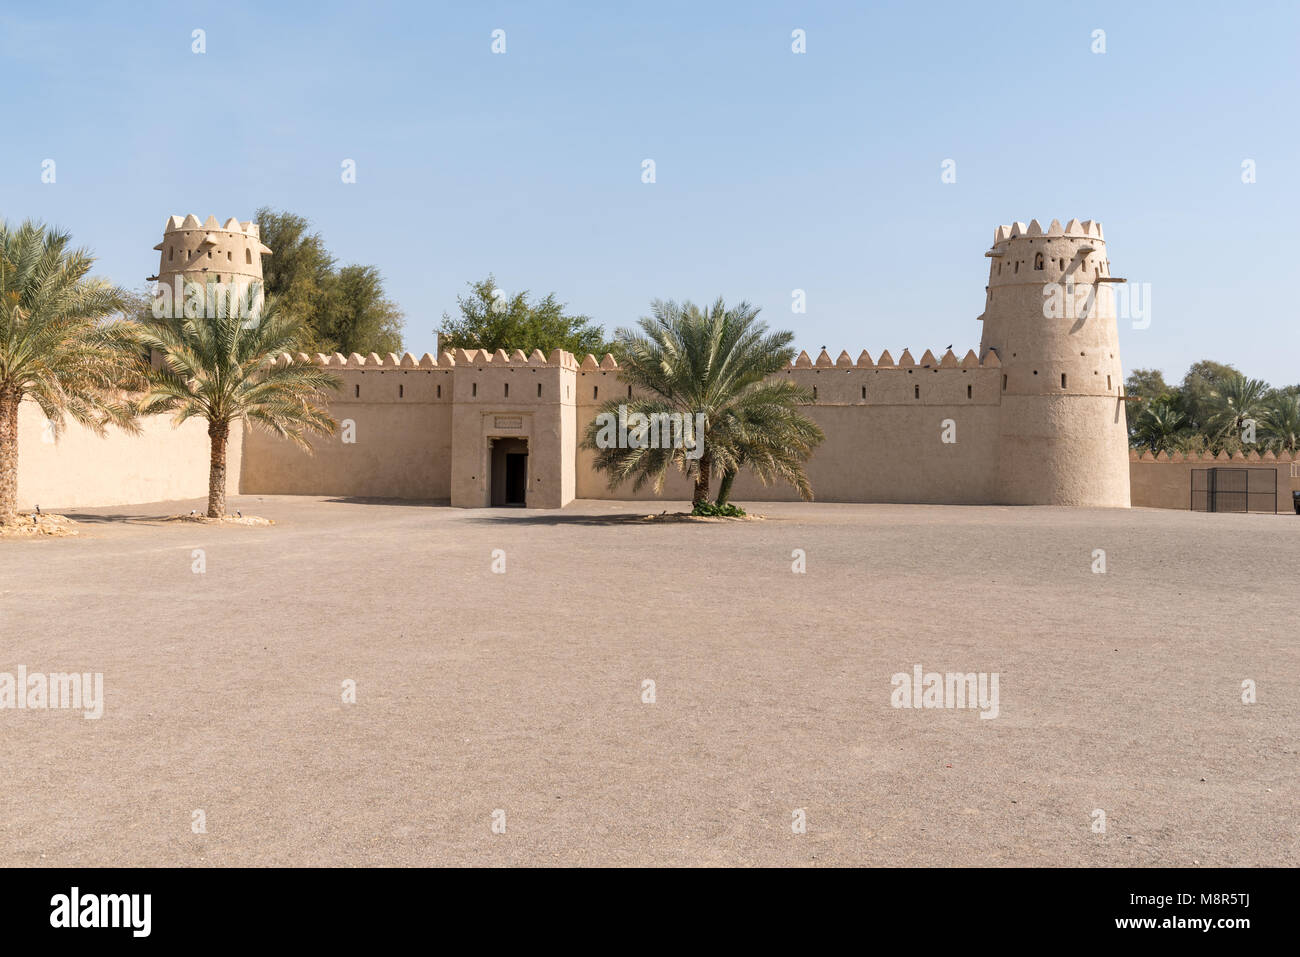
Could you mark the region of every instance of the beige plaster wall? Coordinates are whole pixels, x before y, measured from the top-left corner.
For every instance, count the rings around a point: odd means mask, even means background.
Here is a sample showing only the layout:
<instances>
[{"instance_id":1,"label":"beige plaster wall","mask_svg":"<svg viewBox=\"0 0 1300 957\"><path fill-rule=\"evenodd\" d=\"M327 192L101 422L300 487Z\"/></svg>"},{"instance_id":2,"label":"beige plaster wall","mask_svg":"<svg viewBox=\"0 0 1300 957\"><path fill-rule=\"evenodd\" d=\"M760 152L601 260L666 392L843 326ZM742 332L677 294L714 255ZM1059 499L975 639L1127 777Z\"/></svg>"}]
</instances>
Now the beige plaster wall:
<instances>
[{"instance_id":1,"label":"beige plaster wall","mask_svg":"<svg viewBox=\"0 0 1300 957\"><path fill-rule=\"evenodd\" d=\"M169 417L155 417L142 421L142 434L133 436L111 428L104 438L69 421L58 442L51 442L44 415L34 401L23 402L19 412L18 508L27 510L38 504L44 509L109 506L207 497L210 449L205 422L194 418L176 428ZM237 492L243 453L242 435L235 429L228 444L228 493Z\"/></svg>"},{"instance_id":2,"label":"beige plaster wall","mask_svg":"<svg viewBox=\"0 0 1300 957\"><path fill-rule=\"evenodd\" d=\"M341 425L332 437L311 436L312 451L308 453L280 438L249 426L245 431L245 453L240 489L245 494L318 494L362 497L446 500L452 497L450 477L454 377L449 367L376 370L334 370L342 380L337 399L330 403L330 413ZM346 443L347 431L355 441Z\"/></svg>"},{"instance_id":3,"label":"beige plaster wall","mask_svg":"<svg viewBox=\"0 0 1300 957\"><path fill-rule=\"evenodd\" d=\"M803 408L828 436L808 463L808 473L818 502L896 502L974 504L998 501L996 486L999 418L997 369L977 368L823 366L791 369L784 374L817 393L817 402ZM607 478L593 470L594 453L583 449L577 455L577 494L579 498L621 499L690 498L693 485L677 473L671 473L661 497L648 485L635 492L630 482L611 492ZM613 371L579 371L577 432L580 439L606 397L624 399L628 390ZM747 473L737 477L733 498L754 501L797 501L798 493L786 483L764 486L758 478ZM942 442L946 419L954 423L956 443Z\"/></svg>"},{"instance_id":4,"label":"beige plaster wall","mask_svg":"<svg viewBox=\"0 0 1300 957\"><path fill-rule=\"evenodd\" d=\"M1274 468L1277 472L1277 512L1294 516L1291 491L1300 489L1300 477L1292 478L1292 459L1288 453L1228 457L1184 457L1181 453L1156 459L1148 451L1140 459L1133 452L1129 464L1132 506L1188 510L1190 505L1191 470L1218 467Z\"/></svg>"}]
</instances>

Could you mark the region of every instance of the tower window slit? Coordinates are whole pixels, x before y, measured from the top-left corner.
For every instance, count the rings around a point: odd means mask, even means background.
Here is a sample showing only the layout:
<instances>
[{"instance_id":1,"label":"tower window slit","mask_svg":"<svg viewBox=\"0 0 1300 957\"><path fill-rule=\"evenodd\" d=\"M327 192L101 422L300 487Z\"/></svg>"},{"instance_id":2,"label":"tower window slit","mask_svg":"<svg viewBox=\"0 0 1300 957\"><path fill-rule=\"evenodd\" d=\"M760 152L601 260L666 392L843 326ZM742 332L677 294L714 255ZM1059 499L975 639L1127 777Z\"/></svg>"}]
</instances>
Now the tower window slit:
<instances>
[{"instance_id":1,"label":"tower window slit","mask_svg":"<svg viewBox=\"0 0 1300 957\"><path fill-rule=\"evenodd\" d=\"M972 386L968 384L967 389L967 395L968 399L972 398Z\"/></svg>"},{"instance_id":2,"label":"tower window slit","mask_svg":"<svg viewBox=\"0 0 1300 957\"><path fill-rule=\"evenodd\" d=\"M593 386L593 400L598 399L598 386Z\"/></svg>"},{"instance_id":3,"label":"tower window slit","mask_svg":"<svg viewBox=\"0 0 1300 957\"><path fill-rule=\"evenodd\" d=\"M360 388L359 384L354 386L354 397L359 399L360 393Z\"/></svg>"},{"instance_id":4,"label":"tower window slit","mask_svg":"<svg viewBox=\"0 0 1300 957\"><path fill-rule=\"evenodd\" d=\"M1066 373L1062 372L1061 375L1061 388L1064 389L1067 387L1067 378Z\"/></svg>"},{"instance_id":5,"label":"tower window slit","mask_svg":"<svg viewBox=\"0 0 1300 957\"><path fill-rule=\"evenodd\" d=\"M399 399L404 397L404 385L399 384Z\"/></svg>"},{"instance_id":6,"label":"tower window slit","mask_svg":"<svg viewBox=\"0 0 1300 957\"><path fill-rule=\"evenodd\" d=\"M509 385L507 382L504 386L504 395L507 399L509 396Z\"/></svg>"},{"instance_id":7,"label":"tower window slit","mask_svg":"<svg viewBox=\"0 0 1300 957\"><path fill-rule=\"evenodd\" d=\"M1002 390L1006 392L1008 381L1008 377L1005 373L1002 377Z\"/></svg>"},{"instance_id":8,"label":"tower window slit","mask_svg":"<svg viewBox=\"0 0 1300 957\"><path fill-rule=\"evenodd\" d=\"M541 383L538 383L537 388L537 396L540 398L542 395L542 387Z\"/></svg>"},{"instance_id":9,"label":"tower window slit","mask_svg":"<svg viewBox=\"0 0 1300 957\"><path fill-rule=\"evenodd\" d=\"M441 385L437 385L436 390L436 398L441 398Z\"/></svg>"},{"instance_id":10,"label":"tower window slit","mask_svg":"<svg viewBox=\"0 0 1300 957\"><path fill-rule=\"evenodd\" d=\"M919 399L919 384L914 386L914 398Z\"/></svg>"},{"instance_id":11,"label":"tower window slit","mask_svg":"<svg viewBox=\"0 0 1300 957\"><path fill-rule=\"evenodd\" d=\"M476 397L477 393L477 384L472 382L472 397Z\"/></svg>"}]
</instances>

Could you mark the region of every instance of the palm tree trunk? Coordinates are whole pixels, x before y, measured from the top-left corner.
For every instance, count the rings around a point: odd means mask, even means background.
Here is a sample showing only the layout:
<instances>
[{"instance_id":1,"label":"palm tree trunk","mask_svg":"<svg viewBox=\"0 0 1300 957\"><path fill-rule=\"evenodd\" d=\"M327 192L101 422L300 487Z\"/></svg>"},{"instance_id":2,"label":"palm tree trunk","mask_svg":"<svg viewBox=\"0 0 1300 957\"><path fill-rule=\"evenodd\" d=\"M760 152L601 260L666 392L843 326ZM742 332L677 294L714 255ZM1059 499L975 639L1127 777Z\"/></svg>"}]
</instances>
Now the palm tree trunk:
<instances>
[{"instance_id":1,"label":"palm tree trunk","mask_svg":"<svg viewBox=\"0 0 1300 957\"><path fill-rule=\"evenodd\" d=\"M207 518L223 518L226 513L226 459L229 424L222 422L210 422L208 432L211 444L209 490Z\"/></svg>"},{"instance_id":2,"label":"palm tree trunk","mask_svg":"<svg viewBox=\"0 0 1300 957\"><path fill-rule=\"evenodd\" d=\"M723 473L721 480L719 489L715 504L719 506L727 504L731 490L733 484L736 476L736 471L730 470Z\"/></svg>"},{"instance_id":3,"label":"palm tree trunk","mask_svg":"<svg viewBox=\"0 0 1300 957\"><path fill-rule=\"evenodd\" d=\"M17 504L18 460L18 413L22 395L13 389L0 391L0 525L18 524Z\"/></svg>"},{"instance_id":4,"label":"palm tree trunk","mask_svg":"<svg viewBox=\"0 0 1300 957\"><path fill-rule=\"evenodd\" d=\"M705 453L699 460L692 502L694 507L708 502L709 496L711 464L711 457Z\"/></svg>"}]
</instances>

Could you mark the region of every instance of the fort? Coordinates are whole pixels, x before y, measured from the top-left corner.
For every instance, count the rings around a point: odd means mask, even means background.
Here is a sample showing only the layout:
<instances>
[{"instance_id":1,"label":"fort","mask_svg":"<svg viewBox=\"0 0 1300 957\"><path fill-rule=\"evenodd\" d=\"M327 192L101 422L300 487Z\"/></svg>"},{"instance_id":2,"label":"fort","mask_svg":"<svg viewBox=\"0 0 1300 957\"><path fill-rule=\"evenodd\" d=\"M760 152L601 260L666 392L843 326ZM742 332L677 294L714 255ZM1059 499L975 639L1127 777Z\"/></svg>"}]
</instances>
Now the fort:
<instances>
[{"instance_id":1,"label":"fort","mask_svg":"<svg viewBox=\"0 0 1300 957\"><path fill-rule=\"evenodd\" d=\"M1129 453L1122 368L1111 284L1124 281L1112 276L1101 223L1073 220L997 226L991 247L979 350L881 353L800 355L782 374L804 385L815 399L805 410L827 435L807 465L817 499L824 502L1187 507L1188 460L1139 459ZM251 427L231 436L229 466L231 493L324 495L442 501L461 507L508 505L557 509L576 499L690 499L691 487L683 475L671 475L661 496L648 487L610 489L579 439L607 399L637 397L612 357L455 349L439 354L281 356L279 362L312 361L336 371L342 382L329 410L346 428L313 442L313 454ZM101 439L73 426L56 444L42 440L44 419L30 401L20 411L19 507L113 505L198 497L206 493L207 435L196 420L173 430L169 419L145 422L142 434ZM158 284L177 290L183 281L246 283L261 281L263 246L256 223L170 216L159 250ZM762 485L753 475L741 474L731 496L740 501L797 500L793 487ZM1061 316L1043 307L1053 287L1065 287L1090 307ZM1291 457L1251 454L1255 465L1277 468L1279 499L1290 486Z\"/></svg>"}]
</instances>

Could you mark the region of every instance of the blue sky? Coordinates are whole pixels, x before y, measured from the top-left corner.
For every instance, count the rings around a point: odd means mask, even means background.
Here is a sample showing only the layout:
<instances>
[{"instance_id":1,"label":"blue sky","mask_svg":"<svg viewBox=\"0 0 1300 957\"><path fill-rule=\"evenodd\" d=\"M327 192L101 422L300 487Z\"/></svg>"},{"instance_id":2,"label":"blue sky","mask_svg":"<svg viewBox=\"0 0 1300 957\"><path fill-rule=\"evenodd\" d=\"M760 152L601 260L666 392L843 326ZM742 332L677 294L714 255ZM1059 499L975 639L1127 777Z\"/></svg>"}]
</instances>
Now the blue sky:
<instances>
[{"instance_id":1,"label":"blue sky","mask_svg":"<svg viewBox=\"0 0 1300 957\"><path fill-rule=\"evenodd\" d=\"M771 325L795 330L800 348L849 352L977 346L992 231L999 222L1079 218L1103 221L1114 274L1151 285L1151 326L1120 326L1124 367L1157 367L1175 379L1196 359L1215 358L1279 385L1300 382L1295 281L1300 260L1300 4L1092 3L655 3L212 3L23 5L0 13L1 102L8 118L0 160L0 216L39 218L71 230L112 280L138 289L158 265L154 246L171 212L246 219L262 204L309 216L341 262L375 263L406 314L406 347L417 354L433 348L435 328L469 282L493 270L505 291L551 292L611 329L633 323L654 298L751 300ZM806 290L807 313L791 313L792 289ZM806 30L807 54L791 53L793 29ZM341 182L342 160L356 160L357 183ZM42 160L56 160L56 183L41 183ZM491 53L493 29L506 31L506 54ZM192 53L192 30L206 30L206 54ZM1106 30L1106 53L1091 53L1093 30ZM941 183L943 160L955 159L957 182ZM644 158L656 161L656 183L641 183ZM1242 183L1242 160L1255 160L1257 182Z\"/></svg>"}]
</instances>

